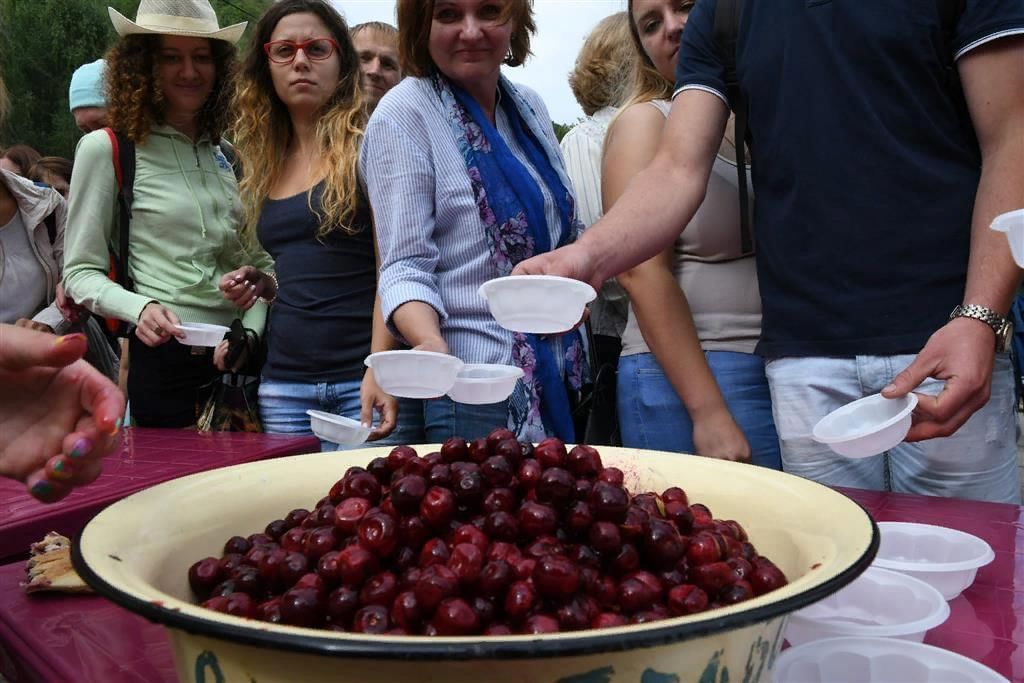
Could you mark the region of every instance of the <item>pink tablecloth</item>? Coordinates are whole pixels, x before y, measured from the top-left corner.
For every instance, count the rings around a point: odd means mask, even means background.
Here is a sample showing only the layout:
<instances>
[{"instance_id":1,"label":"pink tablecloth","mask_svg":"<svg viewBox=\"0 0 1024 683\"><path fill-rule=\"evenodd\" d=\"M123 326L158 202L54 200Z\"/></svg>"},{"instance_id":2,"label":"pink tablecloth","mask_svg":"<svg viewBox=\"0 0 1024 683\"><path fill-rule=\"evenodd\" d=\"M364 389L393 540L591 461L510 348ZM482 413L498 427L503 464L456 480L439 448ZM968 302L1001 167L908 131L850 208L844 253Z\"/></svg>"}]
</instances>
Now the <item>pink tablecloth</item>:
<instances>
[{"instance_id":1,"label":"pink tablecloth","mask_svg":"<svg viewBox=\"0 0 1024 683\"><path fill-rule=\"evenodd\" d=\"M100 681L107 683L126 681L153 683L175 680L169 645L163 630L97 596L27 597L17 585L24 572L21 562L0 567L0 674L11 680ZM926 642L960 653L986 664L1012 681L1024 681L1024 507L852 490L844 490L881 521L912 521L939 524L968 531L987 540L996 552L996 561L980 571L974 585L950 604L952 613L948 621L927 634Z\"/></svg>"},{"instance_id":2,"label":"pink tablecloth","mask_svg":"<svg viewBox=\"0 0 1024 683\"><path fill-rule=\"evenodd\" d=\"M131 428L125 431L122 450L104 460L104 472L96 482L75 491L60 503L47 505L37 502L26 493L24 485L0 478L0 562L26 554L30 543L40 539L52 529L70 537L76 534L95 513L109 504L141 489L178 477L218 467L262 460L274 457L320 451L320 443L315 437L240 433L202 433L184 430L146 429Z\"/></svg>"}]
</instances>

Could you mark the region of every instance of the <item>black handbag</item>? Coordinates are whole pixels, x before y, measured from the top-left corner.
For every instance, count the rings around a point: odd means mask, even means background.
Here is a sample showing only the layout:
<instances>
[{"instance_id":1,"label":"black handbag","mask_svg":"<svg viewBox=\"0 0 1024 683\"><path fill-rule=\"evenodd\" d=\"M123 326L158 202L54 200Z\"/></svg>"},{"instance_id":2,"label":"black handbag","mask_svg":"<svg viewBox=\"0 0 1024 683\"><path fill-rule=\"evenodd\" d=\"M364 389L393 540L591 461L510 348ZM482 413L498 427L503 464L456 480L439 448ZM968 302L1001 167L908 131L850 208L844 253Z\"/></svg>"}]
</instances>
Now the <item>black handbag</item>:
<instances>
[{"instance_id":1,"label":"black handbag","mask_svg":"<svg viewBox=\"0 0 1024 683\"><path fill-rule=\"evenodd\" d=\"M222 373L209 387L209 396L198 413L197 424L198 431L262 432L262 426L259 415L258 396L260 373L265 356L259 337L253 330L245 328L238 319L232 322L230 331L225 335L229 345L225 361L226 367L235 368L241 360L242 365L233 371Z\"/></svg>"}]
</instances>

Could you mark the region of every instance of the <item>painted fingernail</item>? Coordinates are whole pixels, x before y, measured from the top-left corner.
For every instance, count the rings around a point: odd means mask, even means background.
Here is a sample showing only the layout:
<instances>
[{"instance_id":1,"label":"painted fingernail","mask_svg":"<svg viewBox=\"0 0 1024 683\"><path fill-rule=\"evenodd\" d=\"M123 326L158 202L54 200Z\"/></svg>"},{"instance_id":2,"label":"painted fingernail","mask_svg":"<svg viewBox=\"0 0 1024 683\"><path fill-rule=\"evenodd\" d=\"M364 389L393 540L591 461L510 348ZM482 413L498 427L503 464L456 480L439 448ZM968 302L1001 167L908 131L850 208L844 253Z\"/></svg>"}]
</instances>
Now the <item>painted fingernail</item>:
<instances>
[{"instance_id":1,"label":"painted fingernail","mask_svg":"<svg viewBox=\"0 0 1024 683\"><path fill-rule=\"evenodd\" d=\"M93 445L91 440L83 437L76 441L72 449L68 455L72 458L80 458L91 452Z\"/></svg>"},{"instance_id":2,"label":"painted fingernail","mask_svg":"<svg viewBox=\"0 0 1024 683\"><path fill-rule=\"evenodd\" d=\"M71 467L67 460L64 456L56 456L48 461L45 470L47 477L52 480L59 481L65 481L69 479L74 475Z\"/></svg>"},{"instance_id":3,"label":"painted fingernail","mask_svg":"<svg viewBox=\"0 0 1024 683\"><path fill-rule=\"evenodd\" d=\"M59 346L69 341L72 341L80 339L86 339L86 335L83 333L75 333L61 336L53 341L54 346Z\"/></svg>"},{"instance_id":4,"label":"painted fingernail","mask_svg":"<svg viewBox=\"0 0 1024 683\"><path fill-rule=\"evenodd\" d=\"M112 436L116 435L119 431L122 425L122 419L120 417L116 419L112 429L109 435Z\"/></svg>"},{"instance_id":5,"label":"painted fingernail","mask_svg":"<svg viewBox=\"0 0 1024 683\"><path fill-rule=\"evenodd\" d=\"M31 486L29 490L30 495L42 502L49 502L53 497L55 493L54 485L44 479L40 479Z\"/></svg>"}]
</instances>

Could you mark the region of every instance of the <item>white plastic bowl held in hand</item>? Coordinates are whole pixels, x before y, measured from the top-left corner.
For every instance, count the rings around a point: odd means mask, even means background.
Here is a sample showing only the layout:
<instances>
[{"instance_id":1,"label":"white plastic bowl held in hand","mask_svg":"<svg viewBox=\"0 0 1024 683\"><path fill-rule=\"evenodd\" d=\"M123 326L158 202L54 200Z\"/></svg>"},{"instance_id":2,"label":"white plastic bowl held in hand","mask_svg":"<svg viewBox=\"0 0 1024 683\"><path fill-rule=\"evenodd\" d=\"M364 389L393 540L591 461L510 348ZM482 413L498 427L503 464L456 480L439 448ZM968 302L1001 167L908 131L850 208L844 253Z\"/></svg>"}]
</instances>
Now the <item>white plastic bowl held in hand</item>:
<instances>
[{"instance_id":1,"label":"white plastic bowl held in hand","mask_svg":"<svg viewBox=\"0 0 1024 683\"><path fill-rule=\"evenodd\" d=\"M454 401L465 404L474 404L478 405L495 403L505 400L513 391L517 382L524 374L522 369L511 365L491 364L466 364L458 374L452 387L448 392L448 396Z\"/></svg>"},{"instance_id":2,"label":"white plastic bowl held in hand","mask_svg":"<svg viewBox=\"0 0 1024 683\"><path fill-rule=\"evenodd\" d=\"M927 631L940 625L949 617L950 609L942 595L930 585L907 575L870 566L866 571L846 587L820 601L793 614L785 632L785 638L793 645L836 636L892 637L921 642Z\"/></svg>"},{"instance_id":3,"label":"white plastic bowl held in hand","mask_svg":"<svg viewBox=\"0 0 1024 683\"><path fill-rule=\"evenodd\" d=\"M985 566L994 560L995 555L990 545L981 538L958 530L933 525L910 523L883 522L878 524L880 535L880 546L873 565L879 567L900 572L924 581L938 590L946 600L952 600L973 583L979 568Z\"/></svg>"},{"instance_id":4,"label":"white plastic bowl held in hand","mask_svg":"<svg viewBox=\"0 0 1024 683\"><path fill-rule=\"evenodd\" d=\"M411 350L399 350L374 353L365 359L364 364L374 371L374 379L383 390L393 396L416 399L435 398L445 395L452 387L458 373L463 368L463 362L454 356L435 352Z\"/></svg>"},{"instance_id":5,"label":"white plastic bowl held in hand","mask_svg":"<svg viewBox=\"0 0 1024 683\"><path fill-rule=\"evenodd\" d=\"M180 343L188 346L205 347L215 347L231 329L222 325L189 322L176 325L177 329L185 333L185 339L179 339Z\"/></svg>"},{"instance_id":6,"label":"white plastic bowl held in hand","mask_svg":"<svg viewBox=\"0 0 1024 683\"><path fill-rule=\"evenodd\" d=\"M776 683L1008 683L1007 679L980 663L945 649L899 639L858 637L840 637L820 640L787 649L778 656L772 670L772 680Z\"/></svg>"},{"instance_id":7,"label":"white plastic bowl held in hand","mask_svg":"<svg viewBox=\"0 0 1024 683\"><path fill-rule=\"evenodd\" d=\"M1019 267L1024 268L1024 208L996 216L991 225L991 229L996 231L1005 233L1009 244L1012 256Z\"/></svg>"},{"instance_id":8,"label":"white plastic bowl held in hand","mask_svg":"<svg viewBox=\"0 0 1024 683\"><path fill-rule=\"evenodd\" d=\"M486 282L479 288L479 295L487 301L492 315L503 328L518 332L540 334L555 334L572 329L582 318L586 304L596 298L596 292L590 285L577 280L555 276L528 275L500 277Z\"/></svg>"},{"instance_id":9,"label":"white plastic bowl held in hand","mask_svg":"<svg viewBox=\"0 0 1024 683\"><path fill-rule=\"evenodd\" d=\"M316 436L322 440L346 446L353 446L364 443L371 432L371 428L363 425L358 421L346 417L315 410L306 410L310 418L311 429Z\"/></svg>"},{"instance_id":10,"label":"white plastic bowl held in hand","mask_svg":"<svg viewBox=\"0 0 1024 683\"><path fill-rule=\"evenodd\" d=\"M837 453L846 457L859 458L874 456L894 447L903 441L911 425L911 415L918 402L916 394L910 393L900 399L888 399L877 393L850 403L828 414L815 425L812 435L815 440L828 445Z\"/></svg>"}]
</instances>

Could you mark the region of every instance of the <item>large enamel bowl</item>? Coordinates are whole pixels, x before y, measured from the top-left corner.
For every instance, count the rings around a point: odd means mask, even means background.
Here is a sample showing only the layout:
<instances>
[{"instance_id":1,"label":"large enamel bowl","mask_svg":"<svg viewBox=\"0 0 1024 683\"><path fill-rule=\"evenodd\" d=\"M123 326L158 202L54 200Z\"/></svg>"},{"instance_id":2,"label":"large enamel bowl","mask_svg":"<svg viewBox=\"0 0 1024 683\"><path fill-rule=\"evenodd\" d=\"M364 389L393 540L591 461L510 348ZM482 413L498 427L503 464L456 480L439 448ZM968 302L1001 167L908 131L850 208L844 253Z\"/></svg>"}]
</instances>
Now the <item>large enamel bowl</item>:
<instances>
[{"instance_id":1,"label":"large enamel bowl","mask_svg":"<svg viewBox=\"0 0 1024 683\"><path fill-rule=\"evenodd\" d=\"M350 465L363 465L389 448L304 455L229 467L182 478L147 489L109 506L90 521L74 545L74 564L81 575L99 594L168 628L181 681L293 681L495 683L575 683L764 682L780 646L787 615L842 588L869 566L879 545L878 528L863 508L843 495L811 481L753 466L676 454L605 447L600 449L604 465L622 468L631 492L660 491L674 485L684 488L692 501L707 504L715 518L739 520L760 552L774 560L791 580L784 588L740 604L697 615L620 628L552 635L485 638L370 636L279 626L224 615L193 605L187 581L188 566L204 556L219 555L226 538L261 531L267 523L296 507L312 508ZM422 455L435 447L417 447Z\"/></svg>"}]
</instances>

